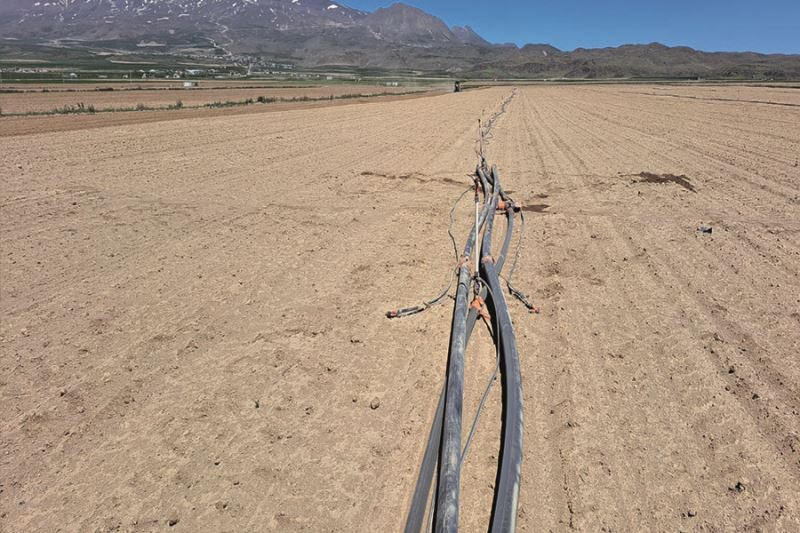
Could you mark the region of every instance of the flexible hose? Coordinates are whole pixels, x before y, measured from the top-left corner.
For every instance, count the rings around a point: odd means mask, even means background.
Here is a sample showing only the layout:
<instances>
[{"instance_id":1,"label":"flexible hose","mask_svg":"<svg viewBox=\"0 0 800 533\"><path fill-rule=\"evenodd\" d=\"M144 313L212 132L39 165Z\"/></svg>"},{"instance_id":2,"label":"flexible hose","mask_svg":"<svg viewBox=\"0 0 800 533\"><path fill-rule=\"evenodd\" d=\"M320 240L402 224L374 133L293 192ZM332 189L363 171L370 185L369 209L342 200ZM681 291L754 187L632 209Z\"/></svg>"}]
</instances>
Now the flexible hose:
<instances>
[{"instance_id":1,"label":"flexible hose","mask_svg":"<svg viewBox=\"0 0 800 533\"><path fill-rule=\"evenodd\" d=\"M515 528L518 502L522 455L523 417L521 378L519 358L513 326L508 308L502 293L496 264L491 259L491 244L494 218L491 213L486 225L483 244L482 275L491 289L495 326L501 340L503 393L503 428L501 440L500 466L498 470L490 531L494 533L514 532ZM492 167L492 173L495 184L499 187L499 177L496 167Z\"/></svg>"},{"instance_id":2,"label":"flexible hose","mask_svg":"<svg viewBox=\"0 0 800 533\"><path fill-rule=\"evenodd\" d=\"M506 363L497 363L477 410L465 445L456 459L456 442L460 443L463 401L463 358L465 349L477 319L478 311L471 308L462 322L464 299L459 300L459 291L464 294L468 288L463 282L466 265L459 267L459 281L453 318L447 378L440 397L420 470L405 529L406 533L418 533L421 529L424 518L436 463L437 448L440 452L438 488L434 493L436 504L431 515L431 527L436 520L436 531L456 531L458 527L458 501L461 466L466 456L478 425L480 416L497 374L498 366L508 368ZM498 197L509 200L500 186L496 167L490 174L486 166L485 153L480 149L480 165L477 172L484 192L484 206L477 224L473 225L472 240L477 236L477 231L489 222L492 226ZM514 229L514 215L513 202L509 201L506 211L508 224L503 244L495 266L495 278L501 270L507 256ZM490 118L485 129L479 125L481 140L481 148L495 121L503 114L517 92L513 91L504 101L499 112ZM494 327L498 362L501 352L505 355L502 324ZM496 289L485 283L479 286L480 296L484 299L488 291L491 295L492 306L499 300L503 301L502 294L496 298ZM477 249L477 243L472 243L468 240L463 258L468 258L473 245ZM491 230L488 230L489 244L481 255L486 257L491 249ZM492 517L497 515L497 494ZM519 255L519 243L514 262ZM514 517L516 512L516 500L514 506ZM491 186L491 200L488 194ZM504 435L503 442L508 441Z\"/></svg>"},{"instance_id":3,"label":"flexible hose","mask_svg":"<svg viewBox=\"0 0 800 533\"><path fill-rule=\"evenodd\" d=\"M417 533L421 531L428 505L428 501L437 459L437 452L441 444L442 426L444 411L446 382L442 388L430 431L418 477L415 490L406 523L405 533ZM497 262L497 267L501 272L507 255L514 229L514 212L509 202L509 207L506 211L508 223L506 234ZM471 308L467 320L466 342L468 343L478 318L477 310ZM488 191L490 178L483 170L477 169L477 173L484 189ZM484 286L479 294L480 298L486 298L486 287ZM500 189L500 193L508 200L510 199Z\"/></svg>"},{"instance_id":4,"label":"flexible hose","mask_svg":"<svg viewBox=\"0 0 800 533\"><path fill-rule=\"evenodd\" d=\"M464 356L466 345L467 320L469 313L469 284L471 276L468 261L476 245L475 238L476 232L472 230L465 246L462 263L460 267L451 331L444 410L443 426L439 462L439 484L437 488L436 511L436 532L455 533L458 528L460 481L461 429L463 410ZM480 228L491 216L496 202L485 202L476 225ZM488 192L486 179L480 179L486 196Z\"/></svg>"}]
</instances>

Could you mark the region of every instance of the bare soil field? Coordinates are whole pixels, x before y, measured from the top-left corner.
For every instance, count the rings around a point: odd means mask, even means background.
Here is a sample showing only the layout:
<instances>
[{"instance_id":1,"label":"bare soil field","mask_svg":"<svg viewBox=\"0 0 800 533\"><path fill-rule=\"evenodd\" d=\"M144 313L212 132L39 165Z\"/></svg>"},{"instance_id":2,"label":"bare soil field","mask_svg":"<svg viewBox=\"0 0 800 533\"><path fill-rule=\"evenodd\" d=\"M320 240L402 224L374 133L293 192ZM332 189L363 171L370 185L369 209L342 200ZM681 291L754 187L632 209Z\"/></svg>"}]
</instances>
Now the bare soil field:
<instances>
[{"instance_id":1,"label":"bare soil field","mask_svg":"<svg viewBox=\"0 0 800 533\"><path fill-rule=\"evenodd\" d=\"M0 108L4 114L17 114L31 112L45 112L66 106L74 106L81 103L87 106L92 105L98 110L126 108L133 108L140 104L150 107L168 107L180 100L184 106L195 106L213 103L231 101L236 102L261 97L289 99L294 98L325 98L345 95L362 94L366 95L387 93L394 94L425 89L417 89L405 87L386 87L371 85L335 85L311 87L273 88L226 88L154 89L146 88L128 91L123 84L112 91L85 90L74 92L56 91L21 93L0 93Z\"/></svg>"},{"instance_id":2,"label":"bare soil field","mask_svg":"<svg viewBox=\"0 0 800 533\"><path fill-rule=\"evenodd\" d=\"M0 531L396 531L402 528L445 370L452 303L403 320L388 321L382 313L400 304L414 304L438 292L454 261L447 233L448 213L475 166L476 120L492 113L512 89L504 87L396 101L114 125L0 137L0 314ZM526 205L527 228L515 281L543 310L535 316L511 302L522 363L525 431L518 527L520 531L799 531L800 520L800 108L746 102L653 96L656 87L522 87L495 126L487 152L515 197ZM495 388L462 474L462 530L486 530L499 445L499 391ZM487 332L477 330L467 355L465 413L472 414L495 359ZM463 244L472 205L459 204L455 233ZM733 87L715 95L741 101ZM746 100L769 100L767 89Z\"/></svg>"},{"instance_id":3,"label":"bare soil field","mask_svg":"<svg viewBox=\"0 0 800 533\"><path fill-rule=\"evenodd\" d=\"M443 94L444 90L417 91L410 94L388 95L377 95L354 98L309 101L281 102L262 104L191 108L118 112L108 113L89 113L42 115L38 116L8 116L0 118L0 137L82 130L105 127L152 123L195 118L205 118L270 113L291 110L306 110L340 106L371 103L378 99L382 102L407 100L425 97L434 94Z\"/></svg>"},{"instance_id":4,"label":"bare soil field","mask_svg":"<svg viewBox=\"0 0 800 533\"><path fill-rule=\"evenodd\" d=\"M195 81L203 88L257 88L270 87L277 88L314 87L323 86L320 82L297 80L261 79L253 78L231 79L217 79L195 78L190 77L182 79L136 79L125 81L87 80L73 81L68 79L60 83L51 81L46 83L29 81L7 82L0 84L0 90L16 90L39 91L45 88L51 92L64 91L68 92L89 91L100 89L114 88L116 90L168 89L181 90L185 81ZM324 86L335 86L338 82L324 84Z\"/></svg>"},{"instance_id":5,"label":"bare soil field","mask_svg":"<svg viewBox=\"0 0 800 533\"><path fill-rule=\"evenodd\" d=\"M779 105L791 107L800 107L800 89L796 86L784 86L776 85L771 87L708 85L695 86L677 85L656 85L651 87L630 86L621 88L620 92L624 94L639 94L673 98L728 102L755 103L767 105Z\"/></svg>"}]
</instances>

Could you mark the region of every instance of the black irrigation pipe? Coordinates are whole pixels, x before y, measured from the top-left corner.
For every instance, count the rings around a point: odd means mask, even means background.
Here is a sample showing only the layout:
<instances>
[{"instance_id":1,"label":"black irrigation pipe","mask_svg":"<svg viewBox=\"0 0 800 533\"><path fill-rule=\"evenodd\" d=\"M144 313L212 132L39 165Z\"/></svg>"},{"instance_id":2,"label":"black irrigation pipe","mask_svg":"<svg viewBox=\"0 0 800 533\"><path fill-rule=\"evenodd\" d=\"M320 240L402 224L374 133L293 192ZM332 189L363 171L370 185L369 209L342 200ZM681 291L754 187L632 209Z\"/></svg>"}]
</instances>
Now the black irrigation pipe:
<instances>
[{"instance_id":1,"label":"black irrigation pipe","mask_svg":"<svg viewBox=\"0 0 800 533\"><path fill-rule=\"evenodd\" d=\"M428 440L420 469L405 528L405 533L419 533L422 529L428 506L430 491L437 462L439 449L441 442L442 428L447 382L442 388L430 431ZM514 230L515 223L514 214L510 200L501 188L500 195L507 203L506 215L507 219L507 226L506 233L501 250L496 263L498 271L502 271L507 256ZM474 309L470 309L467 319L466 343L468 343L478 319L478 312ZM483 184L487 184L491 180L480 167L477 172ZM486 299L486 288L479 293L481 298ZM474 234L474 225L471 234Z\"/></svg>"},{"instance_id":2,"label":"black irrigation pipe","mask_svg":"<svg viewBox=\"0 0 800 533\"><path fill-rule=\"evenodd\" d=\"M449 533L457 531L458 525L460 481L461 435L463 412L464 358L467 340L467 327L469 312L469 296L472 274L470 268L470 258L476 245L475 235L492 215L493 203L484 200L484 206L466 241L462 262L458 271L458 282L451 329L441 442L439 461L439 480L436 499L436 530ZM483 175L479 177L484 191L484 198L488 200L489 184Z\"/></svg>"},{"instance_id":3,"label":"black irrigation pipe","mask_svg":"<svg viewBox=\"0 0 800 533\"><path fill-rule=\"evenodd\" d=\"M458 531L459 509L461 440L463 405L464 369L464 356L466 345L466 335L471 275L470 268L464 264L460 269L451 329L443 428L439 466L439 482L436 504L436 532L453 533Z\"/></svg>"},{"instance_id":4,"label":"black irrigation pipe","mask_svg":"<svg viewBox=\"0 0 800 533\"><path fill-rule=\"evenodd\" d=\"M434 473L438 460L438 453L440 449L446 392L447 388L447 381L444 382L440 395L418 477L415 490L405 526L404 533L419 533L422 529L423 523L428 507L428 502ZM477 320L477 310L470 309L467 319L466 342L468 342ZM481 178L484 189L488 186L486 180ZM474 236L474 224L470 234Z\"/></svg>"},{"instance_id":5,"label":"black irrigation pipe","mask_svg":"<svg viewBox=\"0 0 800 533\"><path fill-rule=\"evenodd\" d=\"M482 276L491 289L494 327L499 333L501 340L501 363L503 386L503 426L501 442L500 465L498 471L492 513L490 532L497 533L513 532L515 529L520 482L523 430L523 413L521 380L519 356L511 317L501 288L497 265L491 255L491 246L494 217L492 212L486 224L483 242L481 266ZM495 184L499 184L499 177L495 167L492 171Z\"/></svg>"},{"instance_id":6,"label":"black irrigation pipe","mask_svg":"<svg viewBox=\"0 0 800 533\"><path fill-rule=\"evenodd\" d=\"M447 377L438 403L405 528L405 533L418 533L422 531L438 456L439 474L431 518L436 520L436 532L456 532L458 528L460 476L464 452L461 448L461 435L463 410L464 352L478 318L478 311L468 304L471 275L468 263L478 234L485 225L480 271L490 282L475 280L480 287L478 296L483 299L490 293L491 297L487 305L492 311L492 329L501 359L499 363L503 373L503 434L501 438L501 454L493 505L491 531L513 531L515 526L520 474L522 435L521 383L517 350L508 308L499 285L499 274L502 270L514 231L514 214L516 207L500 186L498 170L493 166L491 174L487 173L483 145L496 120L502 115L515 95L515 91L502 102L501 110L490 118L485 128L481 127L480 166L476 172L484 191L484 207L472 228L458 272L458 285L452 322ZM499 206L505 212L507 220L506 234L497 259L492 259L490 254L494 216ZM473 421L473 432L480 413L480 407Z\"/></svg>"}]
</instances>

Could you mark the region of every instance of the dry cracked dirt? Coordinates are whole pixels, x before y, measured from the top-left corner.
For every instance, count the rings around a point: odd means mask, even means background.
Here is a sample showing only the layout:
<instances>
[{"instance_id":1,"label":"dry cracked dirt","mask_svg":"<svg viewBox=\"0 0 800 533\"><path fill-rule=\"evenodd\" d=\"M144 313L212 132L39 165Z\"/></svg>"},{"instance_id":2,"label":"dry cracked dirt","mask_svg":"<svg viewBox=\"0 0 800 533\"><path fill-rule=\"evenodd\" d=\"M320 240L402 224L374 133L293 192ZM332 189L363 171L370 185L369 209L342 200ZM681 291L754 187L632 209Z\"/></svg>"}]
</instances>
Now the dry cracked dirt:
<instances>
[{"instance_id":1,"label":"dry cracked dirt","mask_svg":"<svg viewBox=\"0 0 800 533\"><path fill-rule=\"evenodd\" d=\"M155 119L102 123L108 115L0 120L0 406L0 531L399 531L402 527L445 370L452 302L403 320L388 321L383 312L437 294L455 261L447 233L448 213L476 165L477 118L490 116L512 89L501 87L392 101L191 115L161 113ZM518 528L522 531L800 531L800 89L597 85L521 87L494 129L487 151L513 196L525 205L526 229L515 282L542 310L537 316L510 300L521 355L525 432ZM488 522L499 443L500 391L495 387L462 475L462 530L484 531ZM495 359L487 332L478 329L467 354L465 412L471 416ZM456 209L455 235L463 242L472 208L468 199Z\"/></svg>"}]
</instances>

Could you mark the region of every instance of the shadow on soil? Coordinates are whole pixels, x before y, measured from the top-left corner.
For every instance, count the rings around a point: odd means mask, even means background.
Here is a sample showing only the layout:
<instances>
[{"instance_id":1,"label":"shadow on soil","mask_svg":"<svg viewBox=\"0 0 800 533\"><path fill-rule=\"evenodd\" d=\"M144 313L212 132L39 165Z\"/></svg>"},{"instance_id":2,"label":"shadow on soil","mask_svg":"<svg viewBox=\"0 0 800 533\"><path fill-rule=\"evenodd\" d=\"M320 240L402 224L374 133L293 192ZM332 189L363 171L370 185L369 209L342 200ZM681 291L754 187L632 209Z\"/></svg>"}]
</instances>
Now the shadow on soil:
<instances>
[{"instance_id":1,"label":"shadow on soil","mask_svg":"<svg viewBox=\"0 0 800 533\"><path fill-rule=\"evenodd\" d=\"M641 178L641 179L633 183L652 183L659 184L674 183L692 192L697 192L695 187L690 182L688 177L684 175L662 174L656 174L648 172L642 172L633 176Z\"/></svg>"},{"instance_id":2,"label":"shadow on soil","mask_svg":"<svg viewBox=\"0 0 800 533\"><path fill-rule=\"evenodd\" d=\"M541 213L546 211L551 205L545 204L533 204L531 205L523 205L521 208L522 211L528 212L532 212Z\"/></svg>"}]
</instances>

